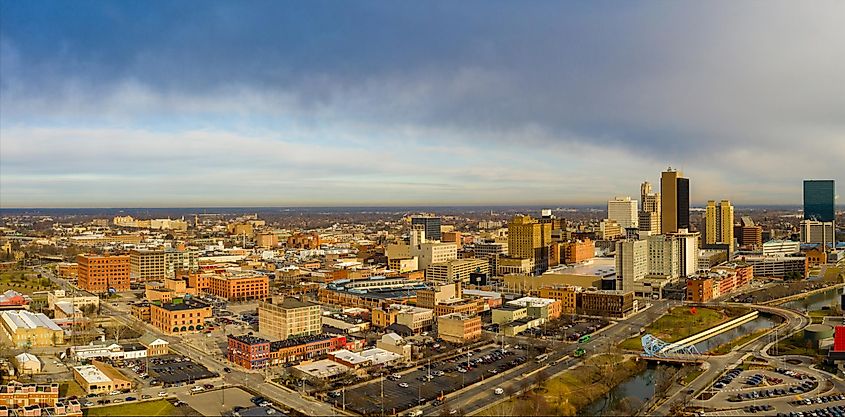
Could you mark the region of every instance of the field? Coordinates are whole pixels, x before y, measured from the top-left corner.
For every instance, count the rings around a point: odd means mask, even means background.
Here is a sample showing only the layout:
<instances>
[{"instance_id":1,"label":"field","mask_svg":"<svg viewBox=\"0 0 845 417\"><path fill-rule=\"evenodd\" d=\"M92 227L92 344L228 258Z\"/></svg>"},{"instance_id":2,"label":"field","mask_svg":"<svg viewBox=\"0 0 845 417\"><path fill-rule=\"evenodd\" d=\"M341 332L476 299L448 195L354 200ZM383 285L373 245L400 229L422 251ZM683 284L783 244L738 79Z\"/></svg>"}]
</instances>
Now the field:
<instances>
[{"instance_id":1,"label":"field","mask_svg":"<svg viewBox=\"0 0 845 417\"><path fill-rule=\"evenodd\" d=\"M726 321L737 315L735 311L726 313L720 310L700 307L696 309L696 313L692 314L689 307L676 307L671 310L647 327L645 331L666 342L673 342L710 328ZM640 335L623 341L620 347L629 350L642 350Z\"/></svg>"},{"instance_id":2,"label":"field","mask_svg":"<svg viewBox=\"0 0 845 417\"><path fill-rule=\"evenodd\" d=\"M152 401L136 402L103 407L97 407L85 410L84 416L88 417L99 416L180 416L187 415L188 409L181 409L176 407L168 401L164 400L156 400Z\"/></svg>"},{"instance_id":3,"label":"field","mask_svg":"<svg viewBox=\"0 0 845 417\"><path fill-rule=\"evenodd\" d=\"M46 278L38 278L37 275L28 271L18 270L6 271L0 273L0 293L10 289L26 294L30 295L34 292L50 290L56 287Z\"/></svg>"},{"instance_id":4,"label":"field","mask_svg":"<svg viewBox=\"0 0 845 417\"><path fill-rule=\"evenodd\" d=\"M511 415L575 415L577 411L605 395L616 385L643 370L646 365L644 361L636 362L621 355L599 355L590 358L581 366L567 371L555 378L545 380L536 388L519 396L516 396L483 410L478 414L486 416Z\"/></svg>"}]
</instances>

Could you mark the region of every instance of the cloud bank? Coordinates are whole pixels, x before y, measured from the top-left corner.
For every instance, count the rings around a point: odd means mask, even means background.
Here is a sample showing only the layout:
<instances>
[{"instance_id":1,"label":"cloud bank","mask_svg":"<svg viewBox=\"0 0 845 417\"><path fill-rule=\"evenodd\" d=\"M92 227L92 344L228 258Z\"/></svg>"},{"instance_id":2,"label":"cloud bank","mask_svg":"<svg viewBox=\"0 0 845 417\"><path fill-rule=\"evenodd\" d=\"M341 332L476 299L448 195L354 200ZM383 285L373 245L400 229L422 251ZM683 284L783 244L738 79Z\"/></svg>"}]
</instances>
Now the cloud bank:
<instances>
[{"instance_id":1,"label":"cloud bank","mask_svg":"<svg viewBox=\"0 0 845 417\"><path fill-rule=\"evenodd\" d=\"M3 2L0 18L0 206L299 205L390 204L597 204L615 195L636 194L640 180L656 181L660 170L671 164L691 176L693 201L729 198L739 204L800 203L802 178L845 178L845 3L824 1L799 5L787 2L711 2L685 5L649 2L530 3L482 2L403 4L384 2L222 3L200 2L148 5L129 2Z\"/></svg>"}]
</instances>

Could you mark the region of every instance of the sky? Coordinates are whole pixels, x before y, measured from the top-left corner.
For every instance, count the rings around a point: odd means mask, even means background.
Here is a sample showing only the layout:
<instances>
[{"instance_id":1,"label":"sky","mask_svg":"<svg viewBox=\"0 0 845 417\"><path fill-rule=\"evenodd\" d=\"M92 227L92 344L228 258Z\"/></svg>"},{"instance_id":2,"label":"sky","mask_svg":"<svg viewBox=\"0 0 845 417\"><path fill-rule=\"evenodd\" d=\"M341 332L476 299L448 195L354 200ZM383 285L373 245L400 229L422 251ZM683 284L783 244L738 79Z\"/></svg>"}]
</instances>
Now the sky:
<instances>
[{"instance_id":1,"label":"sky","mask_svg":"<svg viewBox=\"0 0 845 417\"><path fill-rule=\"evenodd\" d=\"M803 178L835 179L842 190L845 176L845 1L575 2L252 1L248 2L35 1L0 1L0 207L134 207L243 206L600 204L619 194L637 197L642 180L658 184L660 172L670 166L690 177L693 204L728 198L736 204L801 204Z\"/></svg>"}]
</instances>

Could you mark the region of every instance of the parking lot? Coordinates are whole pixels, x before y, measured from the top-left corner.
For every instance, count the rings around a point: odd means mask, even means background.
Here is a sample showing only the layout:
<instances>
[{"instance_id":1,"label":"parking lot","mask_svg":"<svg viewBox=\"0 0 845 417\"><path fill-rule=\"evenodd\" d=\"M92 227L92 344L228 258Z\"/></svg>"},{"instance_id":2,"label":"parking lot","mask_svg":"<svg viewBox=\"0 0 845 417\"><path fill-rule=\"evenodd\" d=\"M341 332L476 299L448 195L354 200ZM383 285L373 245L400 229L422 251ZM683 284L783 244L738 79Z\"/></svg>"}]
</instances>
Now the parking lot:
<instances>
[{"instance_id":1,"label":"parking lot","mask_svg":"<svg viewBox=\"0 0 845 417\"><path fill-rule=\"evenodd\" d=\"M190 383L204 379L220 376L218 374L210 371L202 365L193 362L187 358L176 355L166 355L149 359L149 369L146 370L150 377L162 383L165 387L179 384ZM144 368L139 368L142 373Z\"/></svg>"},{"instance_id":2,"label":"parking lot","mask_svg":"<svg viewBox=\"0 0 845 417\"><path fill-rule=\"evenodd\" d=\"M426 364L402 375L397 379L390 377L379 379L346 391L345 395L346 407L364 415L381 413L383 407L385 413L393 414L427 402L437 403L439 397L500 373L519 366L532 360L524 350L511 349L505 354L497 353L499 349L492 347L470 352L470 356L462 355L446 360L431 363L430 367ZM328 403L337 401L339 405L342 400L336 393L334 398L328 398ZM429 381L429 371L432 375Z\"/></svg>"},{"instance_id":3,"label":"parking lot","mask_svg":"<svg viewBox=\"0 0 845 417\"><path fill-rule=\"evenodd\" d=\"M713 386L703 395L702 399L706 399L710 402L715 403L752 401L775 398L791 395L797 395L813 391L819 385L811 377L785 369L767 370L742 370L737 367L729 370L714 382Z\"/></svg>"}]
</instances>

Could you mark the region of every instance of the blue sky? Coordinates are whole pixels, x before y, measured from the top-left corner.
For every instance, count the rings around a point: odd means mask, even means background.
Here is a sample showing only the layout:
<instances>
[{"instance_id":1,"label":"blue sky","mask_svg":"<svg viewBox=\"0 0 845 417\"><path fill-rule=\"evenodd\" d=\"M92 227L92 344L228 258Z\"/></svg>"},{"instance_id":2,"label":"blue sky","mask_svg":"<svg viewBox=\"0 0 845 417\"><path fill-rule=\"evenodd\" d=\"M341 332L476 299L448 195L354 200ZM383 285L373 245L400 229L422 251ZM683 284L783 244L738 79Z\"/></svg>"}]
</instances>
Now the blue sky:
<instances>
[{"instance_id":1,"label":"blue sky","mask_svg":"<svg viewBox=\"0 0 845 417\"><path fill-rule=\"evenodd\" d=\"M682 168L691 179L693 201L729 198L739 204L800 204L802 178L830 178L845 183L845 2L791 2L275 2L6 2L0 2L0 207L263 205L311 205L596 204L618 195L637 195L642 180L655 182L667 165Z\"/></svg>"}]
</instances>

